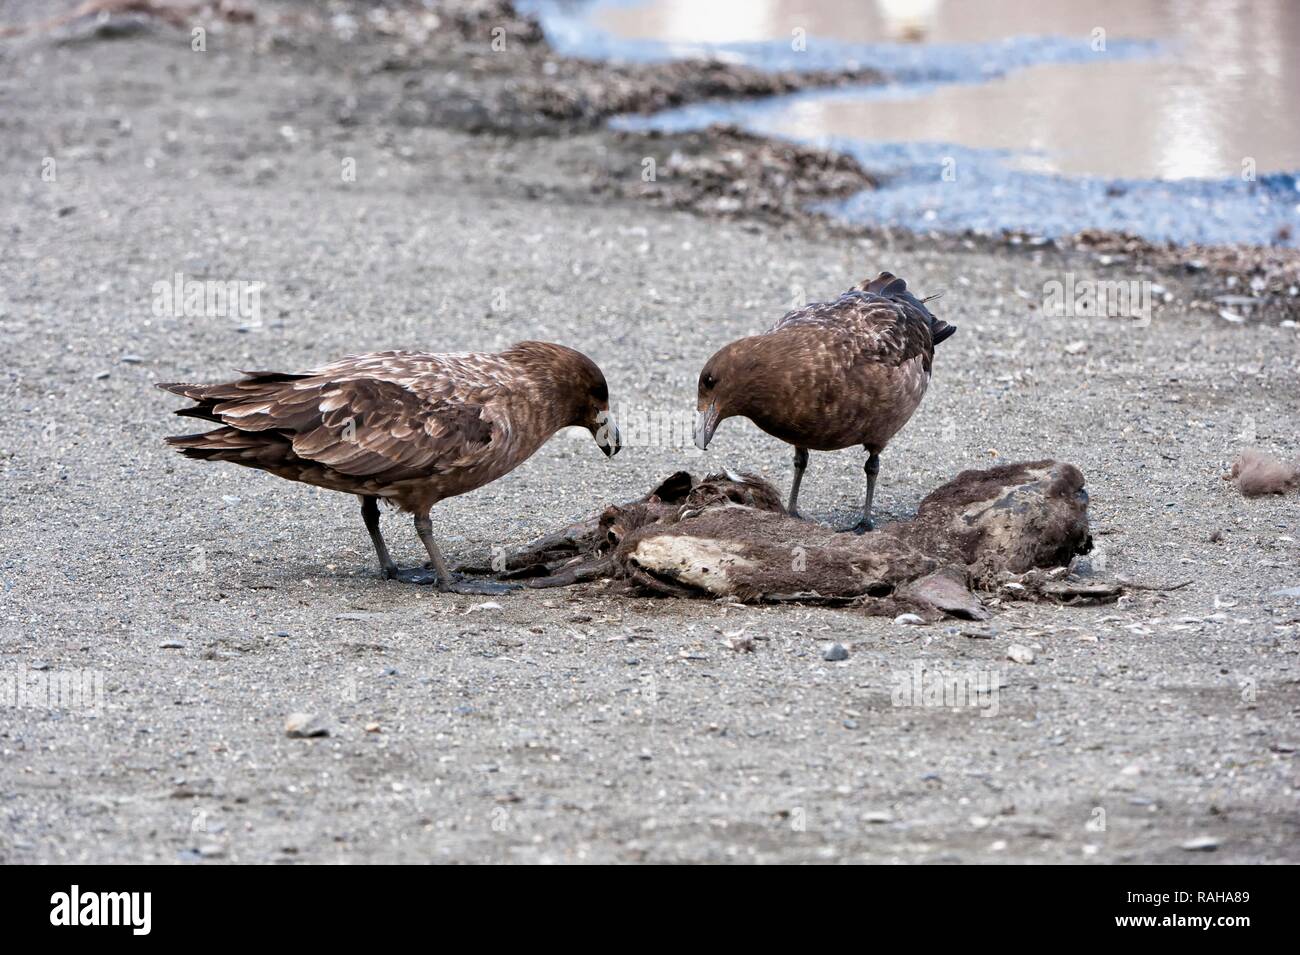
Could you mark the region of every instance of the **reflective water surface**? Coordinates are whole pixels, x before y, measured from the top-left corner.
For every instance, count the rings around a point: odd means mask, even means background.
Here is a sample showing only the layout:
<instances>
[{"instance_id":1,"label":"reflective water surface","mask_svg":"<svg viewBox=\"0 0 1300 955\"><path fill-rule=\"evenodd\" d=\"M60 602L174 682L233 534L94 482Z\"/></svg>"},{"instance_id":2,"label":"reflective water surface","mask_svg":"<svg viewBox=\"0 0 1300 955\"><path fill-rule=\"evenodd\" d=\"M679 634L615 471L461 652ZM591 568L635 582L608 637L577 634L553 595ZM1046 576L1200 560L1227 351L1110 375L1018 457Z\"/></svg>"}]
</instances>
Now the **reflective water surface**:
<instances>
[{"instance_id":1,"label":"reflective water surface","mask_svg":"<svg viewBox=\"0 0 1300 955\"><path fill-rule=\"evenodd\" d=\"M801 99L780 116L766 115L765 126L801 139L842 137L909 142L940 142L1015 151L1014 163L1023 169L1099 176L1167 178L1240 176L1244 163L1253 161L1258 172L1300 169L1300 4L1294 0L821 0L625 0L585 5L587 21L615 37L675 44L797 42L799 29L811 51L824 38L851 43L970 44L1039 36L1072 37L1099 47L1126 39L1158 40L1161 48L1152 56L1030 66L978 84L937 84L892 97Z\"/></svg>"}]
</instances>

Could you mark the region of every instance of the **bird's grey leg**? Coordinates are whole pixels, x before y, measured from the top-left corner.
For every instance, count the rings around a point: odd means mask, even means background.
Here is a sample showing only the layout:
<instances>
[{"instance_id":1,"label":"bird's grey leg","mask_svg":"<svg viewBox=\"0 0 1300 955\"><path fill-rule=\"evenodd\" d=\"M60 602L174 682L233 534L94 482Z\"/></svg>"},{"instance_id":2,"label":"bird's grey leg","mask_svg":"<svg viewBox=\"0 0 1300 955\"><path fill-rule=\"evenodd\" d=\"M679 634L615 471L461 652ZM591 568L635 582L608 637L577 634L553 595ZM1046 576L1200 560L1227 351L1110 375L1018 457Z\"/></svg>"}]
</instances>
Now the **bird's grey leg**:
<instances>
[{"instance_id":1,"label":"bird's grey leg","mask_svg":"<svg viewBox=\"0 0 1300 955\"><path fill-rule=\"evenodd\" d=\"M417 533L425 547L436 574L436 580L413 579L408 582L421 583L435 582L439 591L469 594L500 594L520 589L520 585L485 581L469 581L457 578L452 575L432 535L432 524L428 513L417 514L414 521Z\"/></svg>"},{"instance_id":2,"label":"bird's grey leg","mask_svg":"<svg viewBox=\"0 0 1300 955\"><path fill-rule=\"evenodd\" d=\"M880 468L879 454L871 451L863 469L865 470L867 485L863 516L860 522L853 529L855 533L863 533L873 530L875 526L871 516L875 487Z\"/></svg>"},{"instance_id":3,"label":"bird's grey leg","mask_svg":"<svg viewBox=\"0 0 1300 955\"><path fill-rule=\"evenodd\" d=\"M434 574L423 568L403 569L398 567L392 558L380 531L380 515L377 496L362 495L362 515L381 565L383 576L387 579L394 579L407 583L426 584L435 583L437 579Z\"/></svg>"},{"instance_id":4,"label":"bird's grey leg","mask_svg":"<svg viewBox=\"0 0 1300 955\"><path fill-rule=\"evenodd\" d=\"M786 510L791 516L800 517L797 508L798 496L803 475L808 463L808 452L806 448L796 447L794 455L794 472L789 499Z\"/></svg>"},{"instance_id":5,"label":"bird's grey leg","mask_svg":"<svg viewBox=\"0 0 1300 955\"><path fill-rule=\"evenodd\" d=\"M383 574L387 579L394 579L398 573L398 569L391 557L381 533L379 520L380 515L376 496L362 495L362 514L365 525L377 554Z\"/></svg>"}]
</instances>

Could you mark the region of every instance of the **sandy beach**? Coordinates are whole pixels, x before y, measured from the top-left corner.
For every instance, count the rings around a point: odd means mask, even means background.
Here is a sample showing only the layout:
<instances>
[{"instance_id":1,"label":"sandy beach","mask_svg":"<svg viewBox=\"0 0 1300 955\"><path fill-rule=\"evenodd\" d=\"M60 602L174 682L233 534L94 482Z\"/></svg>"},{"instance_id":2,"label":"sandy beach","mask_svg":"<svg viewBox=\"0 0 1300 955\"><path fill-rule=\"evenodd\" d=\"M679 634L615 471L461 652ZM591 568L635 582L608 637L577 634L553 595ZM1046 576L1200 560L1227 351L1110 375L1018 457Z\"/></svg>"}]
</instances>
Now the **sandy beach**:
<instances>
[{"instance_id":1,"label":"sandy beach","mask_svg":"<svg viewBox=\"0 0 1300 955\"><path fill-rule=\"evenodd\" d=\"M9 686L39 688L62 674L90 674L95 706L0 705L0 862L40 862L897 862L1298 863L1296 712L1300 705L1300 494L1246 500L1223 476L1244 447L1300 455L1300 360L1293 308L1237 315L1213 297L1242 289L1201 250L1184 256L842 228L802 214L784 179L766 179L771 202L704 209L669 177L645 190L642 158L670 170L684 139L612 132L599 124L513 131L492 98L534 106L549 55L523 23L443 19L425 44L360 21L354 36L279 3L259 5L259 24L215 23L198 53L187 30L148 20L110 39L85 26L1 40L0 338L7 358L0 379L0 667ZM188 429L154 381L225 381L237 368L300 370L343 355L387 348L484 351L532 337L578 346L603 367L622 420L690 420L700 366L723 342L764 329L795 302L829 298L884 269L907 278L959 332L939 349L924 405L885 453L877 505L884 521L909 517L925 494L963 469L1048 456L1076 464L1087 477L1096 571L1151 585L1104 606L999 601L989 621L906 626L846 609L628 597L605 583L476 599L380 580L354 498L176 456L161 439ZM452 561L475 561L647 490L670 472L747 468L787 487L790 448L736 418L700 453L681 429L645 426L616 459L563 433L502 481L436 507L433 523ZM1069 278L1150 282L1158 289L1149 320L1044 316L1044 288ZM861 454L814 454L801 499L805 517L848 526L861 504ZM896 688L916 669L997 675L997 708L896 705ZM257 308L195 316L157 301L175 278L258 284ZM389 514L383 525L399 562L420 555L407 518ZM288 738L285 720L310 713L329 735ZM852 166L827 162L831 193L858 182ZM505 52L491 52L491 27L507 23ZM599 86L599 67L557 66ZM23 21L37 5L15 4L5 21ZM798 169L822 161L777 150ZM1289 282L1286 258L1268 281Z\"/></svg>"}]
</instances>

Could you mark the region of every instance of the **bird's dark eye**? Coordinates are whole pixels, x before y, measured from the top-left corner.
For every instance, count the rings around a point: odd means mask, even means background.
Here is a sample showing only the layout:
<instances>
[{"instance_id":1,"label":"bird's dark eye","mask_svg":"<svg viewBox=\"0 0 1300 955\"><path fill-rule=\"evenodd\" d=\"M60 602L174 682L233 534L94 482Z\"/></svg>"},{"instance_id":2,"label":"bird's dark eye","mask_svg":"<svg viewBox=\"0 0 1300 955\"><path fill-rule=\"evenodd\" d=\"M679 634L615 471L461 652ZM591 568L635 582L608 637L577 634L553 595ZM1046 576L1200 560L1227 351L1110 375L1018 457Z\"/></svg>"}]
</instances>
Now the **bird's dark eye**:
<instances>
[{"instance_id":1,"label":"bird's dark eye","mask_svg":"<svg viewBox=\"0 0 1300 955\"><path fill-rule=\"evenodd\" d=\"M708 389L713 388L716 383L716 379L710 374L706 372L701 376L701 383L704 388Z\"/></svg>"}]
</instances>

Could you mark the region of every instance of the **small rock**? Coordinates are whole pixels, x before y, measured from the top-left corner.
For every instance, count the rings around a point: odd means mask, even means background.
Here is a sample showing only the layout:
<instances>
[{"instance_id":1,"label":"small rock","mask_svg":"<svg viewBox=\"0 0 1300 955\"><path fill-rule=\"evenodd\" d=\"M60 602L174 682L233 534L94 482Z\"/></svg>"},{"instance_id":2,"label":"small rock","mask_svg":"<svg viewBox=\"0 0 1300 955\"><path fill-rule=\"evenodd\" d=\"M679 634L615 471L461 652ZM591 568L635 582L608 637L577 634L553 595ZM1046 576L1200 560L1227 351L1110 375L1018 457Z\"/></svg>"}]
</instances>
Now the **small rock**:
<instances>
[{"instance_id":1,"label":"small rock","mask_svg":"<svg viewBox=\"0 0 1300 955\"><path fill-rule=\"evenodd\" d=\"M729 632L724 634L724 644L730 649L736 652L742 652L746 653L753 652L755 648L755 643L754 638L746 635L743 629L739 631Z\"/></svg>"},{"instance_id":2,"label":"small rock","mask_svg":"<svg viewBox=\"0 0 1300 955\"><path fill-rule=\"evenodd\" d=\"M470 609L471 612L476 611L480 611L499 610L503 609L500 603L493 601L489 601L473 605Z\"/></svg>"},{"instance_id":3,"label":"small rock","mask_svg":"<svg viewBox=\"0 0 1300 955\"><path fill-rule=\"evenodd\" d=\"M50 670L50 664L45 661L35 661L30 666L31 670L42 671Z\"/></svg>"},{"instance_id":4,"label":"small rock","mask_svg":"<svg viewBox=\"0 0 1300 955\"><path fill-rule=\"evenodd\" d=\"M842 661L848 659L850 654L847 648L839 643L833 643L827 645L823 650L822 656L823 660L830 662Z\"/></svg>"},{"instance_id":5,"label":"small rock","mask_svg":"<svg viewBox=\"0 0 1300 955\"><path fill-rule=\"evenodd\" d=\"M1213 837L1207 836L1201 836L1182 843L1180 847L1183 851L1198 852L1209 852L1216 851L1220 844L1218 840Z\"/></svg>"},{"instance_id":6,"label":"small rock","mask_svg":"<svg viewBox=\"0 0 1300 955\"><path fill-rule=\"evenodd\" d=\"M95 380L105 380L111 377L111 372L107 371L101 371L96 373L94 377Z\"/></svg>"},{"instance_id":7,"label":"small rock","mask_svg":"<svg viewBox=\"0 0 1300 955\"><path fill-rule=\"evenodd\" d=\"M142 363L146 360L141 356L133 354L128 354L121 357L121 362L128 364L138 364Z\"/></svg>"},{"instance_id":8,"label":"small rock","mask_svg":"<svg viewBox=\"0 0 1300 955\"><path fill-rule=\"evenodd\" d=\"M872 824L887 824L893 822L895 818L894 814L888 811L872 811L865 814L862 818L865 823Z\"/></svg>"},{"instance_id":9,"label":"small rock","mask_svg":"<svg viewBox=\"0 0 1300 955\"><path fill-rule=\"evenodd\" d=\"M1079 340L1067 344L1064 348L1065 352L1070 355L1078 355L1086 352L1088 348L1087 341Z\"/></svg>"},{"instance_id":10,"label":"small rock","mask_svg":"<svg viewBox=\"0 0 1300 955\"><path fill-rule=\"evenodd\" d=\"M298 712L290 714L286 719L285 726L285 735L291 738L302 738L323 737L331 735L329 729L315 714Z\"/></svg>"},{"instance_id":11,"label":"small rock","mask_svg":"<svg viewBox=\"0 0 1300 955\"><path fill-rule=\"evenodd\" d=\"M181 649L186 646L183 642L175 640L162 641L158 646L163 649Z\"/></svg>"},{"instance_id":12,"label":"small rock","mask_svg":"<svg viewBox=\"0 0 1300 955\"><path fill-rule=\"evenodd\" d=\"M226 851L225 847L215 843L201 846L198 850L199 855L204 858L219 858L224 857Z\"/></svg>"},{"instance_id":13,"label":"small rock","mask_svg":"<svg viewBox=\"0 0 1300 955\"><path fill-rule=\"evenodd\" d=\"M1014 662L1022 664L1033 664L1036 658L1033 650L1026 646L1018 644L1011 644L1007 650L1007 658Z\"/></svg>"},{"instance_id":14,"label":"small rock","mask_svg":"<svg viewBox=\"0 0 1300 955\"><path fill-rule=\"evenodd\" d=\"M365 732L370 733L381 733L381 725L377 722L370 722L364 725Z\"/></svg>"},{"instance_id":15,"label":"small rock","mask_svg":"<svg viewBox=\"0 0 1300 955\"><path fill-rule=\"evenodd\" d=\"M893 623L899 625L908 625L913 626L920 625L924 625L925 621L922 617L914 613L903 613L894 618Z\"/></svg>"}]
</instances>

